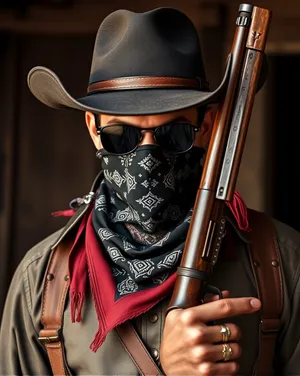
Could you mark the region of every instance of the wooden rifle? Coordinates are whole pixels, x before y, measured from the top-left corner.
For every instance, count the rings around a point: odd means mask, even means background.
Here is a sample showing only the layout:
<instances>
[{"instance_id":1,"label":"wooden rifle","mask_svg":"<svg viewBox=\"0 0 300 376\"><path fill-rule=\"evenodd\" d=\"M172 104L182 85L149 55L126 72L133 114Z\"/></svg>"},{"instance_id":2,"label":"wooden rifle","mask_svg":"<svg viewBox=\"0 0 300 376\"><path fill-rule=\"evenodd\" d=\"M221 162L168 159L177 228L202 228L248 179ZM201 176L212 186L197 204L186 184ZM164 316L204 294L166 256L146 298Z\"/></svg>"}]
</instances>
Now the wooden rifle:
<instances>
[{"instance_id":1,"label":"wooden rifle","mask_svg":"<svg viewBox=\"0 0 300 376\"><path fill-rule=\"evenodd\" d=\"M175 308L188 308L203 303L205 295L209 293L218 294L221 299L223 293L217 288L208 284L213 268L217 261L225 229L224 207L226 202L232 201L235 188L255 96L259 86L259 82L271 17L270 10L247 4L241 4L239 8L231 51L229 55L229 76L225 91L219 104L214 122L212 133L196 198L190 225L180 265L178 269L175 285L167 312Z\"/></svg>"}]
</instances>

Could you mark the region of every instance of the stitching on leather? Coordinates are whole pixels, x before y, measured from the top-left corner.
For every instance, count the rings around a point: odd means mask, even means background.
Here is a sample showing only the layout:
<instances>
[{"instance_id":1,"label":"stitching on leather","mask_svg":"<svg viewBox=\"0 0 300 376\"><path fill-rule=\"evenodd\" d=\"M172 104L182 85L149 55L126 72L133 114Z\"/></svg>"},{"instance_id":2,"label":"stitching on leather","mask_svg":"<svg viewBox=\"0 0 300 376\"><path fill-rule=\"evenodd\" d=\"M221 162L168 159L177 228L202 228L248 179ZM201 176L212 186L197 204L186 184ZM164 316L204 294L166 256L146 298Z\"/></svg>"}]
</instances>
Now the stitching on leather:
<instances>
[{"instance_id":1,"label":"stitching on leather","mask_svg":"<svg viewBox=\"0 0 300 376\"><path fill-rule=\"evenodd\" d=\"M55 358L55 354L50 350L54 350L54 351L58 350L58 355L60 362L60 368L62 371L63 372L58 374L61 375L66 375L65 369L63 361L62 351L62 347L60 343L57 345L55 345L51 344L47 345L48 350L49 350L48 352L52 368L55 369L57 369L51 360L50 352Z\"/></svg>"},{"instance_id":2,"label":"stitching on leather","mask_svg":"<svg viewBox=\"0 0 300 376\"><path fill-rule=\"evenodd\" d=\"M139 365L135 359L132 355L131 352L126 344L123 339L121 335L120 336L118 332L117 331L120 340L125 348L127 349L127 352L130 357L135 365L140 371L143 376L144 374L142 371L142 370Z\"/></svg>"},{"instance_id":3,"label":"stitching on leather","mask_svg":"<svg viewBox=\"0 0 300 376\"><path fill-rule=\"evenodd\" d=\"M61 299L59 312L60 326L62 327L63 316L65 304L66 297L69 285L69 283L68 282L64 282L65 284L62 291L63 291L62 299ZM66 261L66 267L65 276L68 272L68 264ZM62 257L66 258L67 256L65 255ZM63 252L66 252L64 249ZM69 250L69 247L68 248Z\"/></svg>"},{"instance_id":4,"label":"stitching on leather","mask_svg":"<svg viewBox=\"0 0 300 376\"><path fill-rule=\"evenodd\" d=\"M105 85L101 87L93 89L90 89L90 93L91 92L95 90L107 89L116 88L122 88L141 87L152 87L163 86L161 87L168 86L172 86L176 87L183 86L188 86L190 87L192 85L180 84L169 83L145 84L133 84L129 86L128 85L124 83L124 84L121 83L116 86L107 86Z\"/></svg>"},{"instance_id":5,"label":"stitching on leather","mask_svg":"<svg viewBox=\"0 0 300 376\"><path fill-rule=\"evenodd\" d=\"M49 282L46 277L45 280L45 286L43 291L42 302L42 309L41 322L47 329L47 326L45 322L45 316L44 318L45 308L45 301L48 290ZM50 255L51 260L46 271L45 277L47 276L47 272L50 271L53 264L54 256L55 258L55 252L58 250L56 249L55 249L53 254Z\"/></svg>"},{"instance_id":6,"label":"stitching on leather","mask_svg":"<svg viewBox=\"0 0 300 376\"><path fill-rule=\"evenodd\" d=\"M52 361L52 358L50 350L46 344L47 351L51 366L51 369L54 370L54 365Z\"/></svg>"},{"instance_id":7,"label":"stitching on leather","mask_svg":"<svg viewBox=\"0 0 300 376\"><path fill-rule=\"evenodd\" d=\"M146 357L147 361L148 361L154 366L155 366L156 369L158 369L157 365L156 364L152 358L150 355L150 357L148 356ZM145 347L143 343L140 338L134 330L133 333L134 335L140 343L145 350Z\"/></svg>"},{"instance_id":8,"label":"stitching on leather","mask_svg":"<svg viewBox=\"0 0 300 376\"><path fill-rule=\"evenodd\" d=\"M187 78L173 77L154 77L148 76L150 77L127 77L116 79L106 80L113 83L114 82L129 81L133 81L137 80L141 81L145 80L149 81L158 80L177 80L175 81L181 80L193 82L191 81L198 81L196 80L191 79ZM89 86L91 86L99 83L94 83ZM101 82L106 82L104 81L103 81Z\"/></svg>"}]
</instances>

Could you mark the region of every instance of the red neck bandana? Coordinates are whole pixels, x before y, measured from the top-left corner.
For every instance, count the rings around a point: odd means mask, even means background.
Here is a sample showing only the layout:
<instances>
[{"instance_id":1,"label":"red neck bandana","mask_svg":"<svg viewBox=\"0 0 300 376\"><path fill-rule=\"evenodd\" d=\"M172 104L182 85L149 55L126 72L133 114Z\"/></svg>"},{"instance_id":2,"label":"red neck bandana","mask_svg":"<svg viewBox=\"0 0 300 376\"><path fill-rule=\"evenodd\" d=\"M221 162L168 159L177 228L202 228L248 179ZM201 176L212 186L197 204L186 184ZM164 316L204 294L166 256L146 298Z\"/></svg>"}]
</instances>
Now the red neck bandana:
<instances>
[{"instance_id":1,"label":"red neck bandana","mask_svg":"<svg viewBox=\"0 0 300 376\"><path fill-rule=\"evenodd\" d=\"M172 274L165 282L158 286L143 291L131 293L114 302L115 290L115 282L109 266L101 249L99 241L92 224L92 205L81 221L69 258L70 287L71 307L71 316L72 322L80 322L82 318L81 314L84 301L87 284L89 284L93 298L99 325L94 339L90 347L92 351L97 351L105 339L108 333L121 323L134 318L149 310L165 297L172 293L172 291L176 277L176 273ZM240 229L244 231L250 231L247 215L247 208L239 193L235 192L234 197L232 202L227 204L233 215ZM73 215L69 210L65 212L57 212L53 215Z\"/></svg>"}]
</instances>

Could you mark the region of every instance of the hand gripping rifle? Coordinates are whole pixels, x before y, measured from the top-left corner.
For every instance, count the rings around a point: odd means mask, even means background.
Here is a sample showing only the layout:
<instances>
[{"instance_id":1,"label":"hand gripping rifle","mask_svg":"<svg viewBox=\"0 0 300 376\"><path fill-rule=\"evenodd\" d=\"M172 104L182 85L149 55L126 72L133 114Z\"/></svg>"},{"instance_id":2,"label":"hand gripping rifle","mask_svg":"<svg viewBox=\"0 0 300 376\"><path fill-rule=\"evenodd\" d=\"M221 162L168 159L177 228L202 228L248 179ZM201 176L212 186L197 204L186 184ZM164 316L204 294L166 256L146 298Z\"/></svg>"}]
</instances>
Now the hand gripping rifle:
<instances>
[{"instance_id":1,"label":"hand gripping rifle","mask_svg":"<svg viewBox=\"0 0 300 376\"><path fill-rule=\"evenodd\" d=\"M231 52L229 56L230 62L230 73L224 96L218 107L201 179L195 203L188 234L180 265L178 269L174 290L167 312L175 308L188 308L203 303L204 297L207 293L218 294L221 299L223 295L219 289L208 284L209 279L217 260L225 228L225 220L223 214L225 202L232 200L241 160L255 95L258 89L267 36L271 19L271 11L248 4L240 4Z\"/></svg>"}]
</instances>

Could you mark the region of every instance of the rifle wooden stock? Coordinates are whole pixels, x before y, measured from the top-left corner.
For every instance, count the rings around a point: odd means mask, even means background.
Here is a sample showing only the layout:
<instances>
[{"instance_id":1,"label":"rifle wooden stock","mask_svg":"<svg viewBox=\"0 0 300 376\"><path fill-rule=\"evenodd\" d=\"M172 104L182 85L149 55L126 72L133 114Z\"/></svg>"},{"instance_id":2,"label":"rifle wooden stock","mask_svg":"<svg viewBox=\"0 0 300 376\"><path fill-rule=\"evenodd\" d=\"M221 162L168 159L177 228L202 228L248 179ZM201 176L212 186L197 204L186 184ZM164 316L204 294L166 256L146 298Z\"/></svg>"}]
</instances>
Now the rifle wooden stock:
<instances>
[{"instance_id":1,"label":"rifle wooden stock","mask_svg":"<svg viewBox=\"0 0 300 376\"><path fill-rule=\"evenodd\" d=\"M176 308L186 308L201 304L207 291L221 294L217 288L208 285L208 281L218 257L225 229L225 221L223 214L225 202L232 200L241 160L255 96L271 18L271 12L265 9L246 4L240 4L230 56L230 73L226 90L223 99L219 104L213 127L212 134L195 203L188 234L180 266L178 272L172 297L167 311Z\"/></svg>"}]
</instances>

